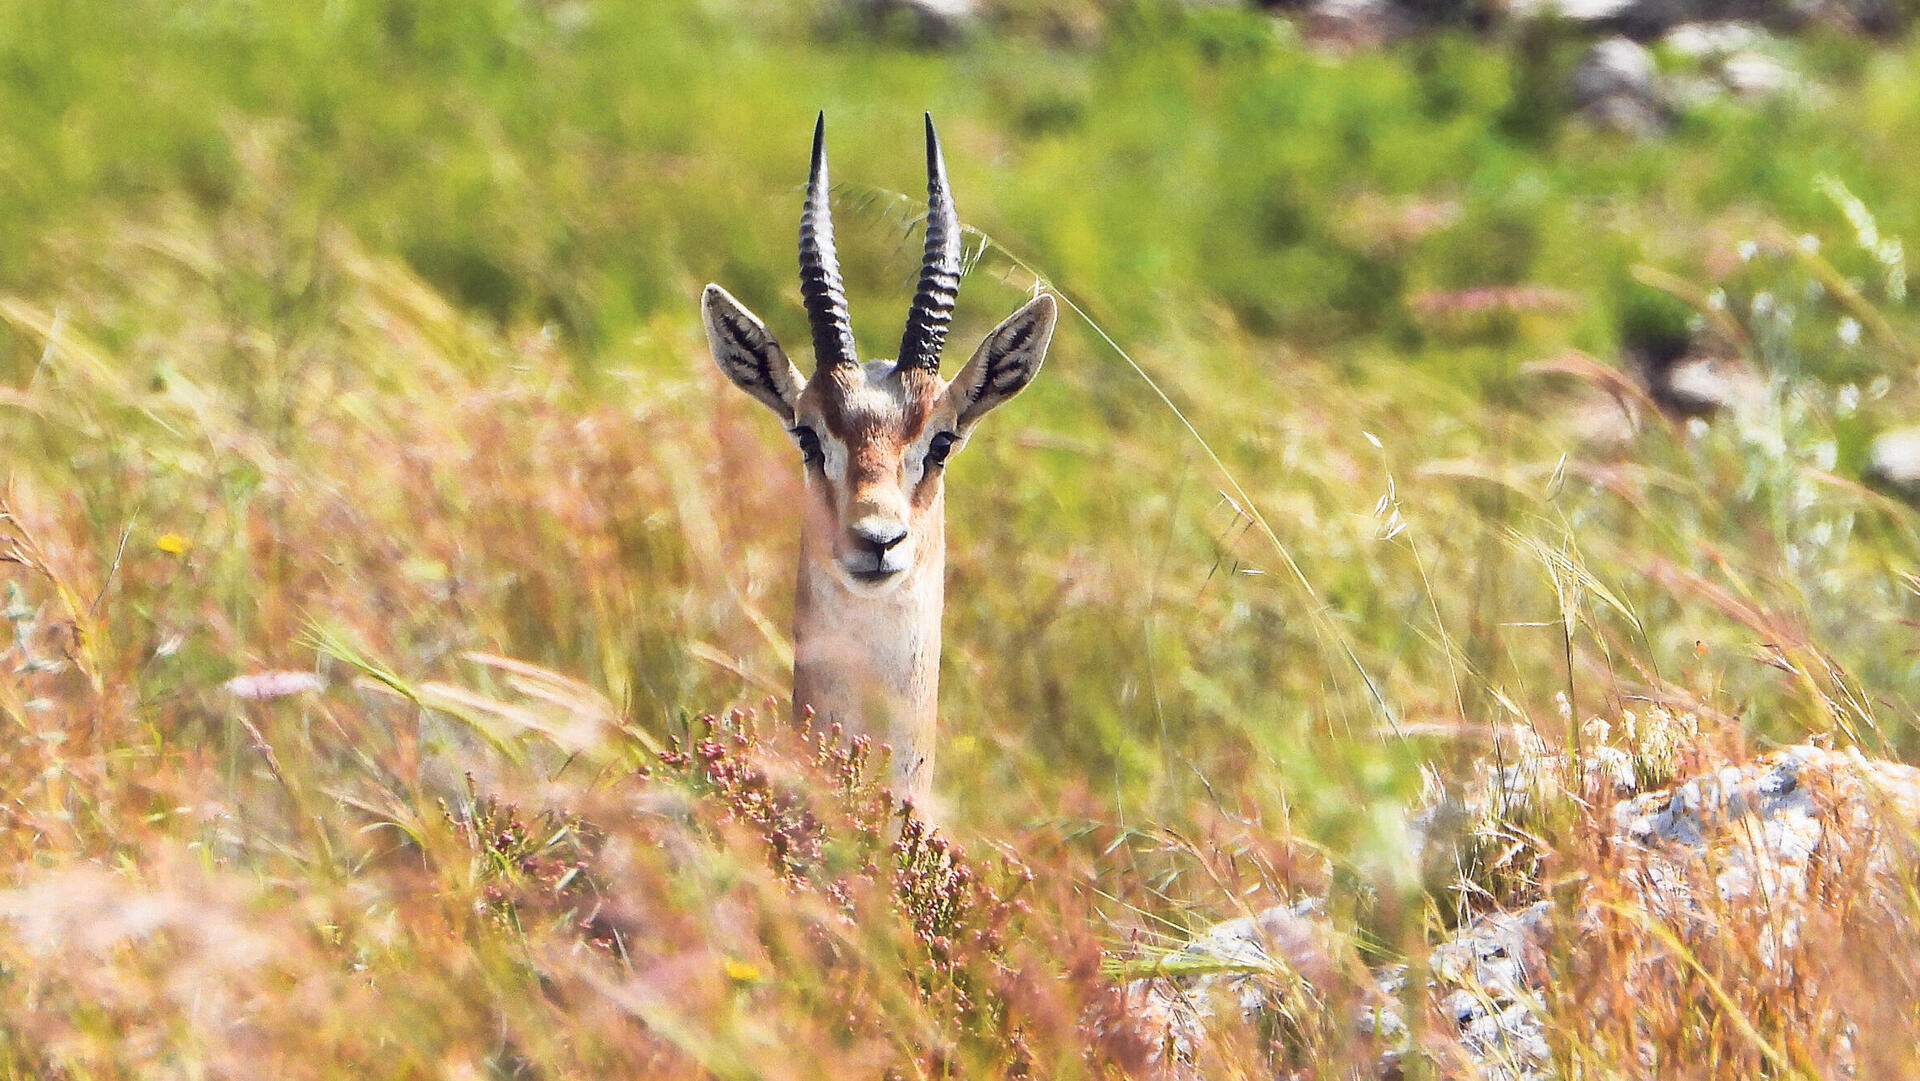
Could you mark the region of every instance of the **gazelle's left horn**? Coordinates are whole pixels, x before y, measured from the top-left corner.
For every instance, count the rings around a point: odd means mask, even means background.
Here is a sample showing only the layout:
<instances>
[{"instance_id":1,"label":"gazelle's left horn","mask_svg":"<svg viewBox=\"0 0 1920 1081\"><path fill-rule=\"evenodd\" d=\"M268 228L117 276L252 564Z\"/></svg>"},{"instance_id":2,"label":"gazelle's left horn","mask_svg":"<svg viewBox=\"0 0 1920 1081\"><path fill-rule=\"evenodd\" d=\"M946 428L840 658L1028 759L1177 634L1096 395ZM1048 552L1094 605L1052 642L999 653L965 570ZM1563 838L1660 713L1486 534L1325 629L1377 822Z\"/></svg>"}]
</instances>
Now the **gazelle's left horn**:
<instances>
[{"instance_id":1,"label":"gazelle's left horn","mask_svg":"<svg viewBox=\"0 0 1920 1081\"><path fill-rule=\"evenodd\" d=\"M938 374L944 342L953 316L962 266L962 247L959 223L951 193L939 141L930 113L926 117L928 185L929 196L923 266L898 355L898 370L920 369Z\"/></svg>"}]
</instances>

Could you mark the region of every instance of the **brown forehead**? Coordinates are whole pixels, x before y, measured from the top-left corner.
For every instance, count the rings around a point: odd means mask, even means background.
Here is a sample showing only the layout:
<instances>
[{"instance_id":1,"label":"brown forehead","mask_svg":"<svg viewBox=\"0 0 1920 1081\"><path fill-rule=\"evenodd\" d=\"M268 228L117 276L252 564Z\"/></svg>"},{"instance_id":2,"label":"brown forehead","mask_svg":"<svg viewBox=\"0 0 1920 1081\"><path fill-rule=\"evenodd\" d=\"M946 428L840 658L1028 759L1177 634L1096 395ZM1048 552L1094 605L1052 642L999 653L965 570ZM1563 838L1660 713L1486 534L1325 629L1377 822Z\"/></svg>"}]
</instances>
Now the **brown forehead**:
<instances>
[{"instance_id":1,"label":"brown forehead","mask_svg":"<svg viewBox=\"0 0 1920 1081\"><path fill-rule=\"evenodd\" d=\"M818 411L829 434L851 447L890 442L903 447L919 439L942 389L939 378L920 371L898 372L887 362L872 362L862 367L841 369L812 379L801 395L801 407L811 405Z\"/></svg>"}]
</instances>

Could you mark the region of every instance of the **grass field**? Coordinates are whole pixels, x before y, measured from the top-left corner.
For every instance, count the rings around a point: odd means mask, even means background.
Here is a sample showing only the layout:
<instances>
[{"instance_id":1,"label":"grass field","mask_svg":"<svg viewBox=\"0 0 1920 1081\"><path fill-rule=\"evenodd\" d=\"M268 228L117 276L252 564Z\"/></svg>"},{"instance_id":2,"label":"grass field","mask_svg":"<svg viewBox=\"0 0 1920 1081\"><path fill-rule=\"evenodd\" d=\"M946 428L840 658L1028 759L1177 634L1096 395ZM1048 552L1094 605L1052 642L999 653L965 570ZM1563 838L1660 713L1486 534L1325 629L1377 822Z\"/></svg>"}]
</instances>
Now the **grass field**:
<instances>
[{"instance_id":1,"label":"grass field","mask_svg":"<svg viewBox=\"0 0 1920 1081\"><path fill-rule=\"evenodd\" d=\"M1148 1057L1113 994L1112 967L1220 917L1324 895L1359 964L1419 958L1435 929L1598 868L1581 814L1537 825L1548 857L1522 875L1425 848L1409 823L1425 792L1462 787L1499 736L1528 730L1555 748L1610 738L1659 770L1814 737L1910 760L1920 750L1915 511L1860 480L1869 440L1920 412L1904 254L1920 107L1914 47L1815 33L1777 46L1806 84L1781 98L1692 104L1663 138L1638 140L1581 124L1559 90L1583 43L1554 29L1427 37L1386 51L1327 55L1264 15L1143 3L1030 8L947 52L868 33L815 7L737 0L617 3L414 0L0 3L0 606L0 793L0 1070L14 1078L1115 1076ZM720 281L803 354L793 246L810 122L826 110L856 333L884 353L910 298L920 110L939 119L963 217L979 247L954 336L970 345L1040 280L1075 304L1037 384L988 423L951 470L940 836L901 843L856 760L787 735L763 703L785 693L799 473L778 428L713 370L696 316L699 287ZM1833 1076L1831 996L1878 987L1891 1039L1912 1043L1918 997L1844 935L1860 967L1776 998L1677 992L1671 1004L1553 1002L1568 1077ZM1690 320L1719 330L1766 386L1755 408L1709 424L1660 419L1606 444L1580 433L1620 409L1588 379L1538 371L1615 365L1624 332ZM1297 1027L1226 1044L1215 1075L1341 1077L1372 1056L1331 991L1297 1011ZM1639 1006L1681 1060L1647 1072L1619 1015ZM310 674L279 697L241 676ZM1437 1053L1408 1076L1456 1076Z\"/></svg>"}]
</instances>

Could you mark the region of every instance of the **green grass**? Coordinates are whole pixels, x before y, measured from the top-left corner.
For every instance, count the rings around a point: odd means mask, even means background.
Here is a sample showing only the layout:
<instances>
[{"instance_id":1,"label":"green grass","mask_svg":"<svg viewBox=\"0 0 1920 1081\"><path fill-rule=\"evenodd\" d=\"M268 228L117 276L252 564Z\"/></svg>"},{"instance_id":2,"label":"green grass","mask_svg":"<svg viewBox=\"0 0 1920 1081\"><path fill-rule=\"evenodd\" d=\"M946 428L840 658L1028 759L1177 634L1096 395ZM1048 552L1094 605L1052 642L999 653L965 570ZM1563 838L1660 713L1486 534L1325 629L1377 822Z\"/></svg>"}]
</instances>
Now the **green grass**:
<instances>
[{"instance_id":1,"label":"green grass","mask_svg":"<svg viewBox=\"0 0 1920 1081\"><path fill-rule=\"evenodd\" d=\"M1431 924L1457 918L1443 875L1421 866L1405 825L1428 765L1459 784L1494 730L1530 727L1558 744L1574 725L1658 705L1703 717L1715 747L1797 740L1821 732L1891 755L1919 752L1913 655L1915 512L1857 483L1878 430L1911 416L1913 305L1859 241L1844 188L1888 238L1920 234L1913 47L1816 37L1786 46L1823 89L1805 100L1716 104L1641 142L1592 129L1566 114L1559 87L1581 44L1554 33L1442 34L1383 52L1326 56L1282 23L1149 2L1050 14L1041 5L947 52L873 38L821 11L745 0L639 3L8 3L0 20L0 453L17 594L1 708L13 930L0 934L1 1063L18 1076L225 1076L273 1048L296 1076L579 1076L700 1063L711 1075L767 1076L766 1047L855 1040L857 1060L937 1072L929 1048L964 1033L958 1061L1005 1068L1009 1039L994 1020L897 976L912 931L890 925L834 949L771 916L785 887L756 863L726 800L686 779L632 777L691 717L783 694L798 486L789 450L759 410L722 384L699 332L698 289L718 280L798 349L806 341L793 268L799 184L815 111L827 111L855 332L886 353L903 318L915 259L892 193L920 185L919 111L941 122L963 219L992 242L969 279L954 339L971 344L1041 275L1099 324L1075 321L1034 386L954 463L941 753L946 827L972 850L1017 856L1038 875L1022 928L1038 944L1012 961L992 950L966 962L1019 1003L1049 1073L1080 1063L1075 1024L1104 994L1086 958L1148 934L1329 888L1374 957L1416 951ZM1651 309L1719 320L1770 382L1767 405L1696 432L1651 418L1623 444L1597 447L1575 433L1606 402L1530 363L1581 349L1611 364L1623 324ZM574 950L576 885L512 864L493 877L462 800L497 796L599 838L578 848L627 957ZM208 952L225 923L126 933L70 967L36 949L22 914L145 896L208 913L281 944L272 963ZM602 718L578 746L522 731L528 691L469 653L515 658L573 681L564 715ZM328 690L268 704L238 704L222 683L270 668L318 671ZM253 1002L245 1039L213 1026L181 989L197 978ZM1537 287L1539 305L1462 313L1458 293L1476 287ZM489 886L546 924L476 915ZM692 957L685 1014L656 986ZM400 697L356 682L352 658L387 671ZM677 799L700 841L671 851Z\"/></svg>"}]
</instances>

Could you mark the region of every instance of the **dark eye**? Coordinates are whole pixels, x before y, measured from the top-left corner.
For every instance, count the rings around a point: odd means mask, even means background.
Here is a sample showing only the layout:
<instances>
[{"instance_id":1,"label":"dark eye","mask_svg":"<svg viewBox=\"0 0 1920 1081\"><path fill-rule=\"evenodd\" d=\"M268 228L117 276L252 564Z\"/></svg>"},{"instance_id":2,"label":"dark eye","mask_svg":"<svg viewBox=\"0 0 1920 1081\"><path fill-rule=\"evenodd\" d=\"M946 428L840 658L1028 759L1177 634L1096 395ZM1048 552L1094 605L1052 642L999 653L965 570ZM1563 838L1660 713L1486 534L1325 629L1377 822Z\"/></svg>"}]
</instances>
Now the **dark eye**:
<instances>
[{"instance_id":1,"label":"dark eye","mask_svg":"<svg viewBox=\"0 0 1920 1081\"><path fill-rule=\"evenodd\" d=\"M926 458L927 466L932 467L941 466L946 462L957 439L954 433L948 432L940 432L934 436L930 442Z\"/></svg>"},{"instance_id":2,"label":"dark eye","mask_svg":"<svg viewBox=\"0 0 1920 1081\"><path fill-rule=\"evenodd\" d=\"M804 464L820 463L824 457L818 437L812 428L803 425L792 428L791 432L802 452Z\"/></svg>"}]
</instances>

